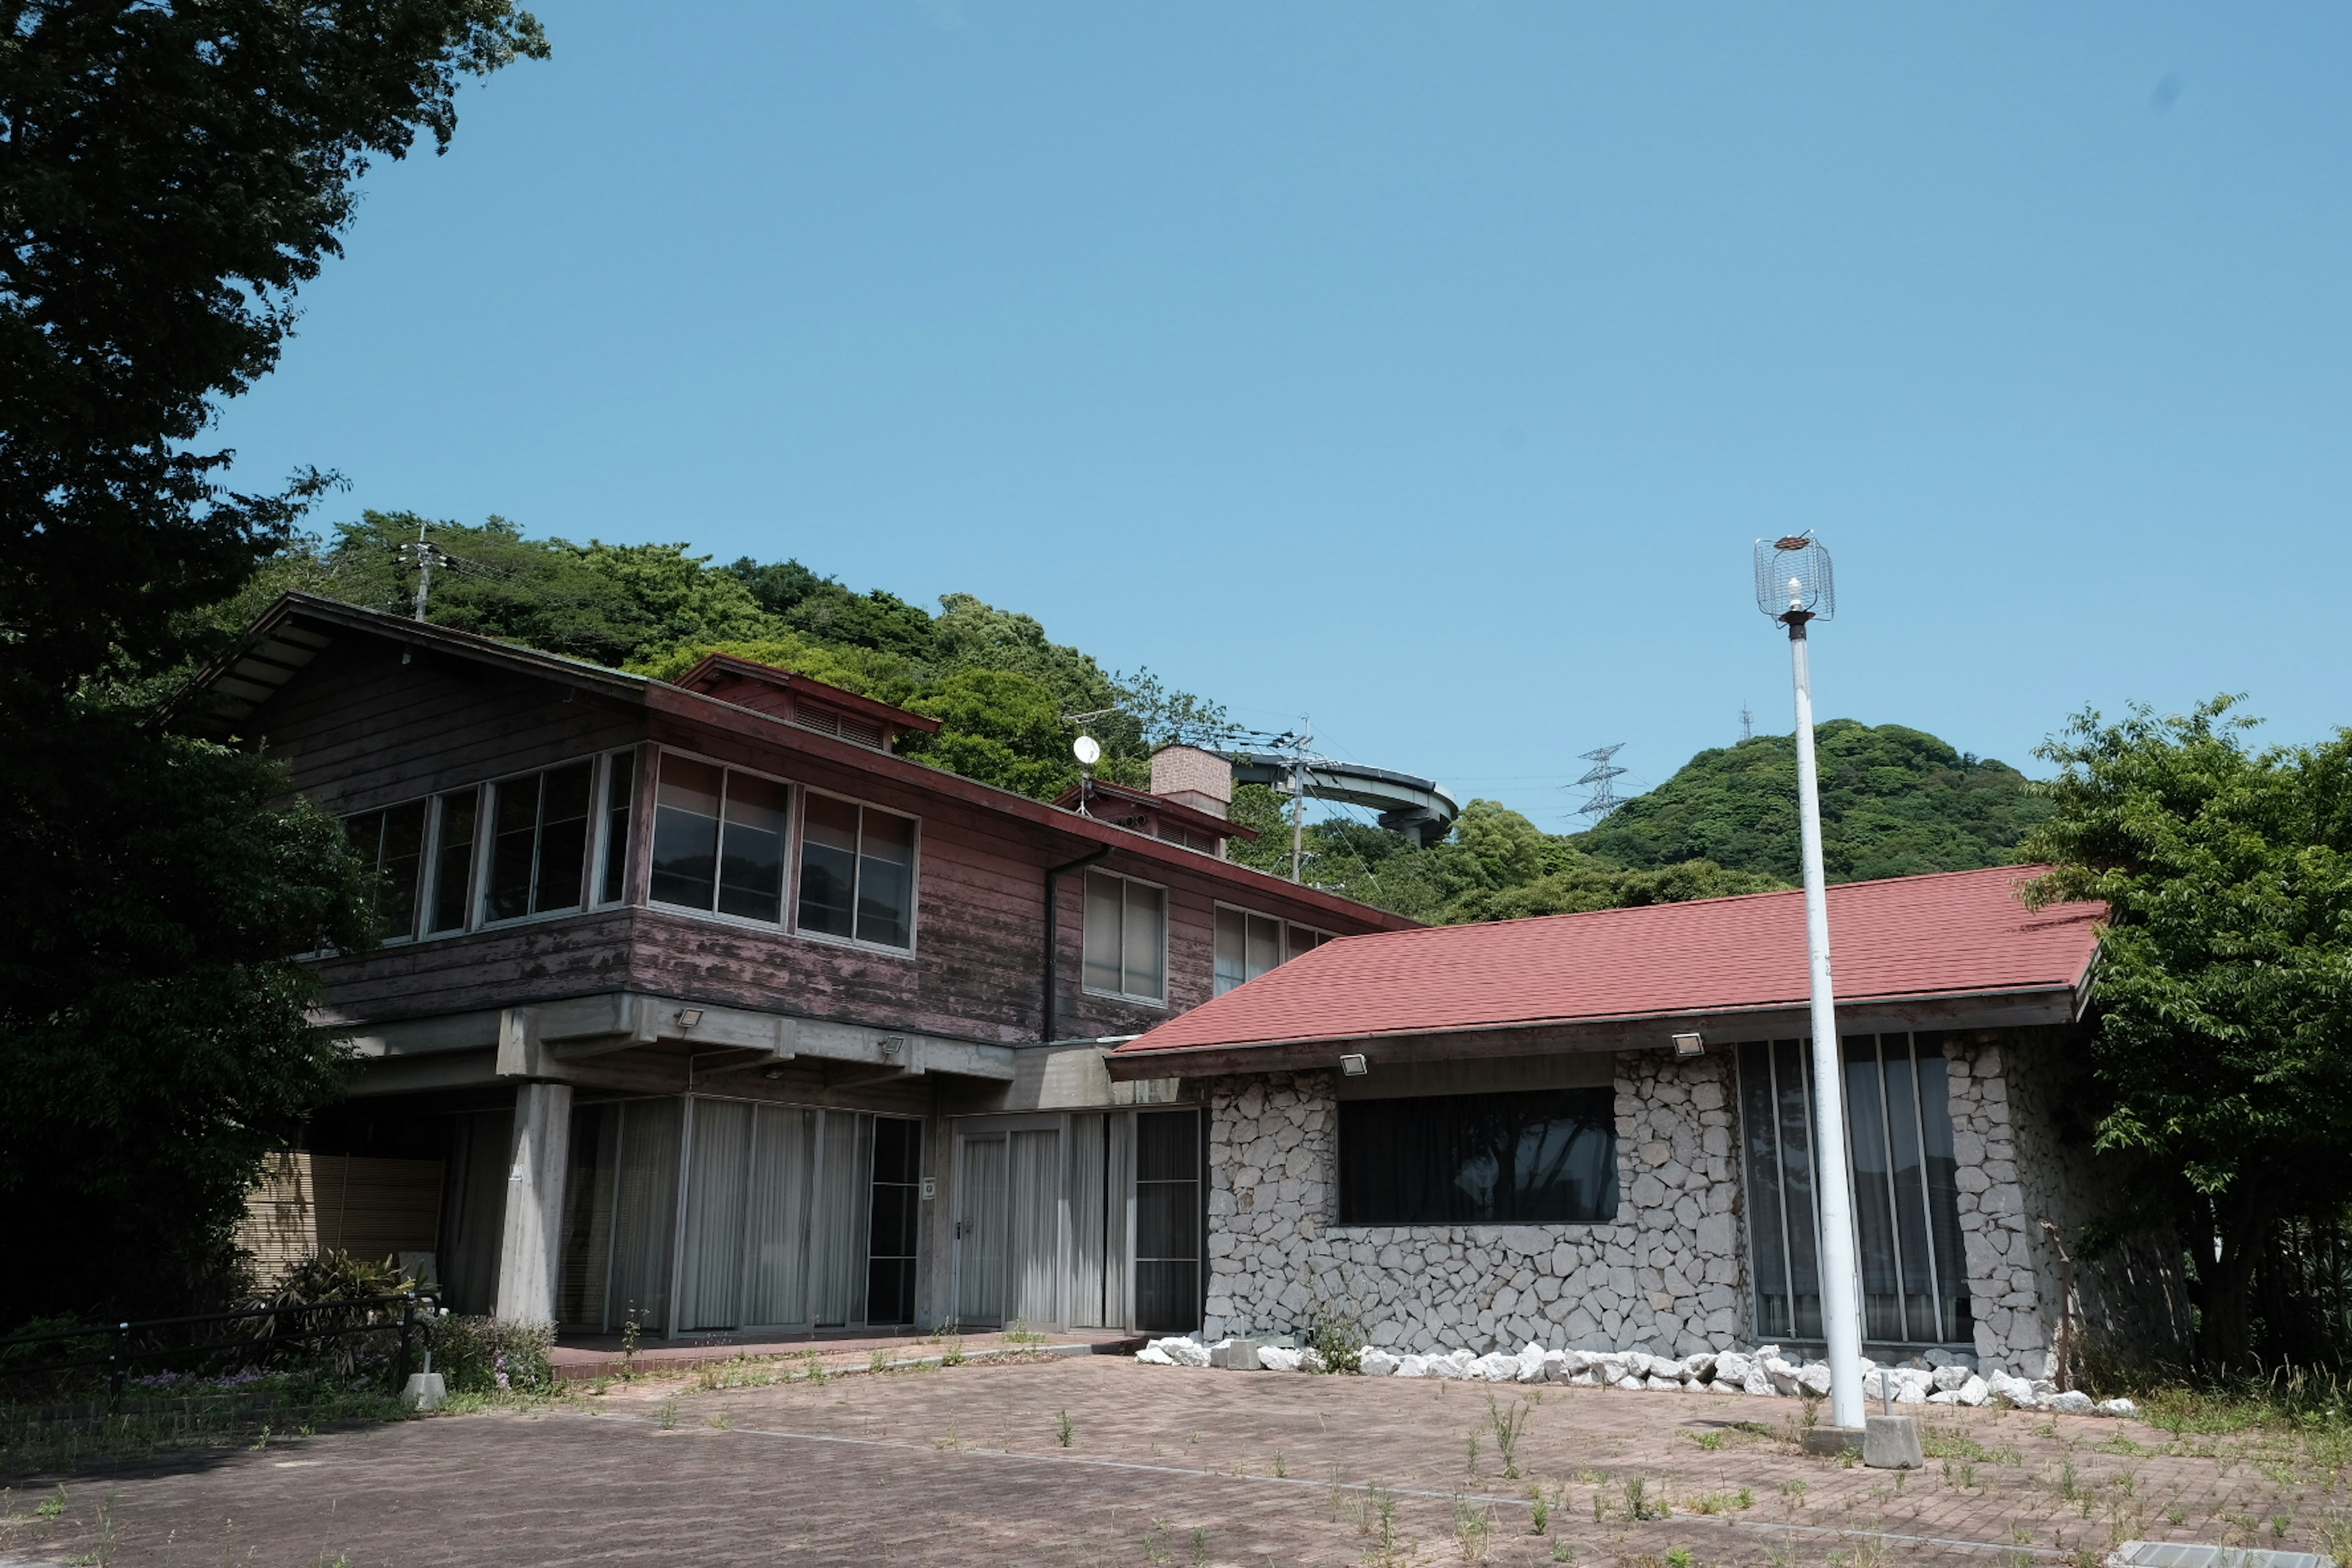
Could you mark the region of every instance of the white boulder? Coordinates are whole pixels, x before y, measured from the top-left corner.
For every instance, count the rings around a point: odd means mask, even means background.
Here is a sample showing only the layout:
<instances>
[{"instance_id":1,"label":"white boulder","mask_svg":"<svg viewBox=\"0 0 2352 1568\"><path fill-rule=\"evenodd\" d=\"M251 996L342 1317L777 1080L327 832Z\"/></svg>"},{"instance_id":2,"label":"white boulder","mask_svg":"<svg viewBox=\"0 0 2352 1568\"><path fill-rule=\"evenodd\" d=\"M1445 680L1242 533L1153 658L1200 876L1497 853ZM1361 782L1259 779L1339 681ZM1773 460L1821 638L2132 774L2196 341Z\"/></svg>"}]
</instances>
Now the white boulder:
<instances>
[{"instance_id":1,"label":"white boulder","mask_svg":"<svg viewBox=\"0 0 2352 1568\"><path fill-rule=\"evenodd\" d=\"M2129 1417L2137 1415L2138 1408L2134 1401L2127 1398L2118 1397L2099 1402L2095 1406L2096 1414L2115 1417Z\"/></svg>"},{"instance_id":2,"label":"white boulder","mask_svg":"<svg viewBox=\"0 0 2352 1568\"><path fill-rule=\"evenodd\" d=\"M1954 1402L1968 1406L1979 1406L1988 1402L1989 1387L1985 1378L1972 1373L1954 1394Z\"/></svg>"},{"instance_id":3,"label":"white boulder","mask_svg":"<svg viewBox=\"0 0 2352 1568\"><path fill-rule=\"evenodd\" d=\"M1499 1383L1517 1381L1521 1368L1518 1357L1497 1352L1480 1356L1469 1363L1465 1373L1470 1380Z\"/></svg>"},{"instance_id":4,"label":"white boulder","mask_svg":"<svg viewBox=\"0 0 2352 1568\"><path fill-rule=\"evenodd\" d=\"M1959 1363L1948 1361L1936 1368L1932 1375L1933 1385L1937 1391L1957 1392L1974 1375L1969 1368Z\"/></svg>"},{"instance_id":5,"label":"white boulder","mask_svg":"<svg viewBox=\"0 0 2352 1568\"><path fill-rule=\"evenodd\" d=\"M1754 1364L1749 1357L1738 1352L1727 1352L1717 1356L1714 1370L1714 1377L1718 1384L1727 1384L1738 1386L1745 1384Z\"/></svg>"},{"instance_id":6,"label":"white boulder","mask_svg":"<svg viewBox=\"0 0 2352 1568\"><path fill-rule=\"evenodd\" d=\"M1683 1391L1684 1385L1679 1377L1670 1377L1652 1373L1646 1379L1643 1385L1652 1390L1662 1391Z\"/></svg>"},{"instance_id":7,"label":"white boulder","mask_svg":"<svg viewBox=\"0 0 2352 1568\"><path fill-rule=\"evenodd\" d=\"M1400 1365L1400 1358L1378 1348L1367 1347L1360 1357L1359 1369L1361 1374L1370 1376L1387 1376L1396 1373Z\"/></svg>"},{"instance_id":8,"label":"white boulder","mask_svg":"<svg viewBox=\"0 0 2352 1568\"><path fill-rule=\"evenodd\" d=\"M1199 1367L1210 1365L1210 1348L1188 1336L1159 1339L1150 1342L1145 1349L1160 1351L1173 1364Z\"/></svg>"},{"instance_id":9,"label":"white boulder","mask_svg":"<svg viewBox=\"0 0 2352 1568\"><path fill-rule=\"evenodd\" d=\"M1301 1370L1305 1352L1296 1348L1276 1346L1261 1346L1257 1352L1260 1368L1270 1371L1295 1372Z\"/></svg>"},{"instance_id":10,"label":"white boulder","mask_svg":"<svg viewBox=\"0 0 2352 1568\"><path fill-rule=\"evenodd\" d=\"M1171 1365L1177 1364L1168 1353L1151 1344L1136 1352L1134 1359L1143 1364Z\"/></svg>"},{"instance_id":11,"label":"white boulder","mask_svg":"<svg viewBox=\"0 0 2352 1568\"><path fill-rule=\"evenodd\" d=\"M2048 1407L2054 1413L2075 1415L2091 1415L2095 1408L2095 1403L2088 1394L2079 1390L2071 1390L2053 1394L2048 1400Z\"/></svg>"},{"instance_id":12,"label":"white boulder","mask_svg":"<svg viewBox=\"0 0 2352 1568\"><path fill-rule=\"evenodd\" d=\"M1429 1358L1424 1355L1416 1353L1406 1353L1400 1358L1391 1375L1402 1378L1420 1378L1431 1375L1429 1369Z\"/></svg>"},{"instance_id":13,"label":"white boulder","mask_svg":"<svg viewBox=\"0 0 2352 1568\"><path fill-rule=\"evenodd\" d=\"M1801 1392L1824 1397L1830 1394L1832 1385L1831 1371L1826 1362L1809 1363L1798 1370L1795 1382Z\"/></svg>"}]
</instances>

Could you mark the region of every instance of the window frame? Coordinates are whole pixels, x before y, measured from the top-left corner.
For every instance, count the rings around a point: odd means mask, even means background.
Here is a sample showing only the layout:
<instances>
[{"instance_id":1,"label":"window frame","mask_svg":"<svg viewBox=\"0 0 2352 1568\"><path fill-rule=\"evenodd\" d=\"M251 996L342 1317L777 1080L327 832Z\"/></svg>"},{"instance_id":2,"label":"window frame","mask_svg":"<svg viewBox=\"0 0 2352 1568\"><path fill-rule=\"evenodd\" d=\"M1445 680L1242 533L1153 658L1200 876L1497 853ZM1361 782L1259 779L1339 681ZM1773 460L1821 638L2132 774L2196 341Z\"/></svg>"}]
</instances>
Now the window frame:
<instances>
[{"instance_id":1,"label":"window frame","mask_svg":"<svg viewBox=\"0 0 2352 1568\"><path fill-rule=\"evenodd\" d=\"M631 745L596 753L597 773L592 789L592 824L588 890L592 895L585 907L593 912L629 907L629 882L639 850L636 798L646 782L638 778L639 748ZM610 826L614 805L612 795L614 775L624 760L631 769L631 795L619 869L619 892L609 900L600 895L611 871Z\"/></svg>"},{"instance_id":2,"label":"window frame","mask_svg":"<svg viewBox=\"0 0 2352 1568\"><path fill-rule=\"evenodd\" d=\"M597 812L600 752L592 752L582 757L573 757L480 781L478 784L477 825L469 931L503 931L535 922L591 913L592 874L596 858L596 832L601 824ZM490 873L496 854L498 791L516 781L535 778L583 763L590 768L579 901L567 905L496 920L489 917ZM533 855L530 886L535 900L541 872L541 843L545 828L544 784L541 784L541 810L533 828Z\"/></svg>"},{"instance_id":3,"label":"window frame","mask_svg":"<svg viewBox=\"0 0 2352 1568\"><path fill-rule=\"evenodd\" d=\"M773 934L793 934L797 887L801 800L809 787L789 778L680 748L661 745L646 785L650 792L644 843L630 846L632 860L642 853L648 868L645 908L678 915L706 919L742 929ZM713 903L708 907L680 904L655 897L652 889L651 856L658 831L660 760L673 754L692 763L719 769L722 774L719 826L713 868ZM737 772L778 786L785 792L781 853L783 859L779 917L773 922L730 913L717 908L725 839L725 773ZM877 951L898 952L895 949L877 947Z\"/></svg>"},{"instance_id":4,"label":"window frame","mask_svg":"<svg viewBox=\"0 0 2352 1568\"><path fill-rule=\"evenodd\" d=\"M1247 975L1234 986L1223 991L1217 988L1217 965L1218 962L1216 916L1219 911L1230 910L1244 916L1275 921L1279 929L1282 956L1277 959L1275 967L1279 968L1299 955L1290 951L1290 931L1295 929L1311 931L1318 937L1317 947L1338 939L1338 933L1225 900L1213 901L1211 927L1211 994L1213 999L1261 976ZM1244 964L1247 967L1245 926Z\"/></svg>"},{"instance_id":5,"label":"window frame","mask_svg":"<svg viewBox=\"0 0 2352 1568\"><path fill-rule=\"evenodd\" d=\"M789 809L789 834L787 847L786 908L788 918L780 928L801 940L874 953L910 959L916 956L919 942L920 882L924 826L922 817L841 792L803 784L794 784L794 799ZM857 869L862 879L865 811L875 810L911 824L907 907L908 943L900 946L803 929L800 923L800 899L807 801L819 796L859 808ZM856 931L858 881L853 883L851 894L852 931Z\"/></svg>"},{"instance_id":6,"label":"window frame","mask_svg":"<svg viewBox=\"0 0 2352 1568\"><path fill-rule=\"evenodd\" d=\"M1171 925L1171 887L1142 878L1094 866L1087 868L1081 885L1080 949L1078 969L1082 994L1165 1010L1170 1010ZM1085 951L1087 933L1085 881L1097 876L1153 889L1160 896L1160 963L1162 994L1157 997L1142 994L1099 989L1087 982ZM1120 946L1124 952L1123 911ZM1126 978L1122 963L1122 981Z\"/></svg>"},{"instance_id":7,"label":"window frame","mask_svg":"<svg viewBox=\"0 0 2352 1568\"><path fill-rule=\"evenodd\" d=\"M363 818L377 817L377 842L369 852L372 874L381 875L382 838L389 815L415 804L424 811L418 836L417 865L411 890L411 911L406 931L394 935L377 935L377 947L411 944L425 939L420 929L430 920L429 896L434 879L433 857L438 815L436 795L429 793L420 796L407 796L390 803L343 814L337 818L350 839L354 823Z\"/></svg>"},{"instance_id":8,"label":"window frame","mask_svg":"<svg viewBox=\"0 0 2352 1568\"><path fill-rule=\"evenodd\" d=\"M1428 1231L1496 1226L1549 1228L1612 1226L1627 1224L1629 1192L1622 1165L1624 1144L1616 1129L1617 1094L1612 1085L1571 1085L1548 1089L1479 1089L1455 1093L1339 1100L1332 1125L1335 1137L1332 1164L1332 1228L1354 1231L1375 1229ZM1347 1111L1351 1108L1403 1107L1477 1100L1524 1100L1563 1094L1607 1095L1608 1114L1584 1125L1606 1139L1604 1192L1610 1202L1607 1211L1592 1216L1557 1218L1497 1217L1424 1218L1360 1217L1351 1216L1348 1184L1351 1161Z\"/></svg>"},{"instance_id":9,"label":"window frame","mask_svg":"<svg viewBox=\"0 0 2352 1568\"><path fill-rule=\"evenodd\" d=\"M921 944L919 914L925 822L919 815L722 758L662 743L654 748L654 764L638 784L641 791L655 791L646 804L648 825L628 849L633 861L643 856L649 863L655 832L650 820L657 810L660 760L673 754L688 761L761 779L786 790L782 912L776 921L767 921L702 907L678 904L653 897L649 881L643 907L674 916L709 921L745 930L899 959L915 959ZM874 810L911 824L908 895L908 944L899 946L803 929L798 922L805 805L814 795L856 806L860 811L860 838L863 842L863 811ZM855 930L855 891L853 888L852 920Z\"/></svg>"}]
</instances>

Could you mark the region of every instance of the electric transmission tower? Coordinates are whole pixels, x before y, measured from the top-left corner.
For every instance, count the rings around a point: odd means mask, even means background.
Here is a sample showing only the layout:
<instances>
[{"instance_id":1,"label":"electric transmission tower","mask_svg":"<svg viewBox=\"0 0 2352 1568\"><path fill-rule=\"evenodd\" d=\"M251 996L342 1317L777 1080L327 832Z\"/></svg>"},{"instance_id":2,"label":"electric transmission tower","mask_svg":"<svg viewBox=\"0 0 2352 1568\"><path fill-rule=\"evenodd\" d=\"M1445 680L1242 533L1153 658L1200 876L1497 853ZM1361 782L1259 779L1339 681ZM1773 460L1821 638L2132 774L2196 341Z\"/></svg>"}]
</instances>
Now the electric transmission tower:
<instances>
[{"instance_id":1,"label":"electric transmission tower","mask_svg":"<svg viewBox=\"0 0 2352 1568\"><path fill-rule=\"evenodd\" d=\"M1594 764L1584 775L1575 782L1575 787L1591 786L1592 793L1577 810L1577 815L1591 817L1597 823L1624 802L1614 791L1613 780L1628 771L1613 764L1613 757L1626 742L1617 742L1580 754L1580 758Z\"/></svg>"}]
</instances>

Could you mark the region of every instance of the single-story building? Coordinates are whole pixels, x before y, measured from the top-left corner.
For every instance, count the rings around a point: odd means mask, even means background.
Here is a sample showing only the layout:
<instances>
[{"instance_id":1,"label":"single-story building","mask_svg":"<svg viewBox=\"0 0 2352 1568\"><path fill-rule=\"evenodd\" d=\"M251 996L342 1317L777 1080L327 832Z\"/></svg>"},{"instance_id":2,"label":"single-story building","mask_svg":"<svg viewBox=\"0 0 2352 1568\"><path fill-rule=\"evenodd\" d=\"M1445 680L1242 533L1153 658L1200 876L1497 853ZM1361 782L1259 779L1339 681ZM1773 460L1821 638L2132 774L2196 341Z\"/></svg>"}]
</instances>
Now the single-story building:
<instances>
[{"instance_id":1,"label":"single-story building","mask_svg":"<svg viewBox=\"0 0 2352 1568\"><path fill-rule=\"evenodd\" d=\"M1355 937L1330 942L1108 1052L1113 1079L1181 1079L1209 1109L1205 1338L1298 1331L1319 1311L1353 1313L1371 1343L1398 1352L1545 1345L1681 1356L1768 1343L1819 1343L1822 1334L1803 899L1798 891ZM2131 1175L2126 1162L2093 1153L2077 1106L2100 906L2026 907L2020 893L2034 868L2007 868L1838 885L1828 891L1868 1355L1892 1363L1931 1352L2046 1377L2067 1315L2080 1332L2127 1348L2177 1344L2186 1333L2187 1300L2160 1247L2118 1246L2084 1257L2077 1237ZM2074 1300L2062 1291L2061 1244L2077 1254Z\"/></svg>"}]
</instances>

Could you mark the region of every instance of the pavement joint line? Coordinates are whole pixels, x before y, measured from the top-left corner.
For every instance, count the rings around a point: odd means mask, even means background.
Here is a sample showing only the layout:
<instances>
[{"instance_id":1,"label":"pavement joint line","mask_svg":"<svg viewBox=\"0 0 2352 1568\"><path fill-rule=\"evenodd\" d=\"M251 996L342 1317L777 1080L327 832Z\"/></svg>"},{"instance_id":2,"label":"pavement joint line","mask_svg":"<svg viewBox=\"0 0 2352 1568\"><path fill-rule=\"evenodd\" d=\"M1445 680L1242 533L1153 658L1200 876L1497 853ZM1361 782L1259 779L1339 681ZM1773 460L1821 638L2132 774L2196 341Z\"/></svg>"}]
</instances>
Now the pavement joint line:
<instances>
[{"instance_id":1,"label":"pavement joint line","mask_svg":"<svg viewBox=\"0 0 2352 1568\"><path fill-rule=\"evenodd\" d=\"M1436 1500L1455 1500L1533 1508L1529 1498L1391 1487L1301 1477L1276 1477L1085 1457L926 1444L899 1439L863 1438L838 1435L801 1433L732 1425L714 1430L795 1441L924 1452L944 1452L999 1458L1294 1487L1318 1488ZM1751 1529L1878 1540L1908 1544L1927 1544L1997 1553L2064 1559L2073 1555L2063 1549L2020 1543L2000 1543L1843 1527L1735 1519L1695 1513L1669 1516L1677 1521L1731 1529ZM649 1424L646 1417L603 1412L579 1412L578 1418L633 1425Z\"/></svg>"}]
</instances>

